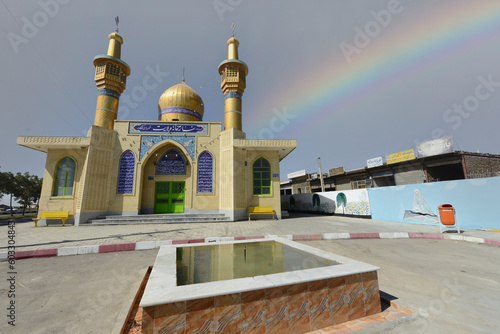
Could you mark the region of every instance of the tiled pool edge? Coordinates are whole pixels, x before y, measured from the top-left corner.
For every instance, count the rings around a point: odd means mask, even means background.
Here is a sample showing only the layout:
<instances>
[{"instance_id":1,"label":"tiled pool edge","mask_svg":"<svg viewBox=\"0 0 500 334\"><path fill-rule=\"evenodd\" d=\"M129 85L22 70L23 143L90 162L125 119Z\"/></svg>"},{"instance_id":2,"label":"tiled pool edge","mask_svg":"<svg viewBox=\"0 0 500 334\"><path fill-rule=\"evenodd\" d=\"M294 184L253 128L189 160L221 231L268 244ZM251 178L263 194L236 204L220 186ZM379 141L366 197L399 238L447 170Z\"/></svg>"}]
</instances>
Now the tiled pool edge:
<instances>
[{"instance_id":1,"label":"tiled pool edge","mask_svg":"<svg viewBox=\"0 0 500 334\"><path fill-rule=\"evenodd\" d=\"M18 260L32 258L38 258L60 256L79 255L126 251L156 249L165 244L187 244L191 243L241 240L262 239L272 237L275 235L259 236L223 237L217 237L155 241L145 241L126 243L76 246L34 250L18 251L15 252L15 259ZM313 234L282 235L281 237L287 239L297 241L337 240L358 239L437 239L487 244L500 247L500 240L489 239L465 236L456 234L443 234L395 232L383 232L379 233L335 233ZM0 252L0 262L9 260L9 252ZM10 256L13 256L11 252Z\"/></svg>"},{"instance_id":2,"label":"tiled pool edge","mask_svg":"<svg viewBox=\"0 0 500 334\"><path fill-rule=\"evenodd\" d=\"M322 334L345 333L355 332L361 329L370 328L377 325L377 330L384 331L384 327L391 329L396 325L406 323L415 319L417 313L416 313L393 302L386 299L381 295L380 298L383 303L390 305L390 307L383 310L382 312L338 325L335 326L325 327L321 329L312 331L306 334ZM127 331L122 332L119 334L141 334L143 309L139 307L132 318L127 319L126 323L129 322L133 322L134 326Z\"/></svg>"},{"instance_id":3,"label":"tiled pool edge","mask_svg":"<svg viewBox=\"0 0 500 334\"><path fill-rule=\"evenodd\" d=\"M339 325L326 327L307 333L310 334L348 333L375 326L382 331L385 326L390 326L390 328L400 323L405 323L414 320L416 315L413 311L397 304L390 299L388 295L381 291L380 292L380 302L390 306L381 312L352 321L347 322ZM138 307L138 302L137 307L132 314L130 312L124 323L123 331L119 334L137 334L142 332L143 318L143 308ZM146 283L144 279L141 285L137 291L144 290ZM133 323L133 326L124 326L131 323Z\"/></svg>"},{"instance_id":4,"label":"tiled pool edge","mask_svg":"<svg viewBox=\"0 0 500 334\"><path fill-rule=\"evenodd\" d=\"M183 300L196 299L207 297L252 291L256 289L264 289L303 283L342 276L378 271L381 268L366 263L325 251L306 245L294 242L290 240L278 237L264 239L270 241L273 240L308 254L314 255L338 263L334 266L330 266L288 271L272 274L247 277L189 285L177 286L176 275L176 245L168 245L161 248L157 255L141 306L148 306L157 305L159 299L163 303L167 302L171 303ZM263 239L253 239L251 240L240 240L220 242L219 244L229 244L253 242L261 242ZM169 291L164 294L163 290L170 290L174 287L178 292ZM200 291L210 290L210 295L205 294ZM195 243L196 247L205 243ZM157 290L156 293L148 293L153 290Z\"/></svg>"},{"instance_id":5,"label":"tiled pool edge","mask_svg":"<svg viewBox=\"0 0 500 334\"><path fill-rule=\"evenodd\" d=\"M287 271L266 275L178 286L175 278L177 245L162 246L159 251L142 299L139 306L143 307L143 321L142 334L149 334L183 332L243 332L280 333L290 332L303 333L379 313L381 308L377 273L378 267L318 249L286 239L275 237L267 239L269 243L274 241L311 255L317 255L337 263L333 266ZM238 240L219 243L228 245L253 243L257 240Z\"/></svg>"}]
</instances>

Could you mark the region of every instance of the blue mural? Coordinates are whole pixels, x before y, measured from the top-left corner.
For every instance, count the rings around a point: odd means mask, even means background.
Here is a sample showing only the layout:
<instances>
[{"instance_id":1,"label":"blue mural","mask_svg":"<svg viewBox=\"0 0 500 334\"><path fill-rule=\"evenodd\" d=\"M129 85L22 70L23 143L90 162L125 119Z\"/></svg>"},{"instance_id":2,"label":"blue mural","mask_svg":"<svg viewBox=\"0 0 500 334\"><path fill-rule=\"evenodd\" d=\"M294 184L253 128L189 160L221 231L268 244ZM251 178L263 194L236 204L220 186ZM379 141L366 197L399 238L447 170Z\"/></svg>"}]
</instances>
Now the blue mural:
<instances>
[{"instance_id":1,"label":"blue mural","mask_svg":"<svg viewBox=\"0 0 500 334\"><path fill-rule=\"evenodd\" d=\"M208 151L204 151L199 155L198 162L198 172L197 193L213 193L213 157Z\"/></svg>"},{"instance_id":2,"label":"blue mural","mask_svg":"<svg viewBox=\"0 0 500 334\"><path fill-rule=\"evenodd\" d=\"M186 175L186 163L182 154L178 150L174 149L170 149L161 156L161 158L157 161L156 170L156 175Z\"/></svg>"},{"instance_id":3,"label":"blue mural","mask_svg":"<svg viewBox=\"0 0 500 334\"><path fill-rule=\"evenodd\" d=\"M369 196L373 219L402 222L408 222L424 224L438 224L438 206L442 204L451 204L456 210L456 217L461 228L480 229L486 229L491 228L500 229L499 216L497 209L498 205L498 190L500 186L500 177L492 177L490 178L459 180L376 188L368 189Z\"/></svg>"},{"instance_id":4,"label":"blue mural","mask_svg":"<svg viewBox=\"0 0 500 334\"><path fill-rule=\"evenodd\" d=\"M156 144L166 139L170 139L183 145L183 146L188 152L192 159L195 160L195 136L141 136L140 159L141 160L151 148Z\"/></svg>"},{"instance_id":5,"label":"blue mural","mask_svg":"<svg viewBox=\"0 0 500 334\"><path fill-rule=\"evenodd\" d=\"M129 150L122 154L121 158L120 158L118 175L117 194L133 194L133 188L135 165L135 158L133 153Z\"/></svg>"}]
</instances>

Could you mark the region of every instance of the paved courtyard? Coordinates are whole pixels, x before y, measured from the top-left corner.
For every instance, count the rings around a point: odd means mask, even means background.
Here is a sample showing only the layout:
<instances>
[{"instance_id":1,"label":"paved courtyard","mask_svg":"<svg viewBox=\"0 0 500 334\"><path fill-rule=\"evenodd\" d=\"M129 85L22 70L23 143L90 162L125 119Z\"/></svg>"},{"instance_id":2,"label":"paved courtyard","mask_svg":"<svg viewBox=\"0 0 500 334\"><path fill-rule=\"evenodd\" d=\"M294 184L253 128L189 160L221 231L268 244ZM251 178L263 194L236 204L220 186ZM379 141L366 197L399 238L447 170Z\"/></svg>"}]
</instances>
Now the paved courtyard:
<instances>
[{"instance_id":1,"label":"paved courtyard","mask_svg":"<svg viewBox=\"0 0 500 334\"><path fill-rule=\"evenodd\" d=\"M395 302L417 312L410 320L390 322L366 329L363 333L497 333L500 323L497 311L500 307L499 291L500 283L500 247L463 241L424 239L351 239L336 240L300 241L311 246L379 266L379 289L395 297ZM7 325L9 278L9 262L0 262L1 279L0 284L0 309L4 310L0 324L0 333L118 333L142 278L148 266L153 264L158 249L149 250L17 260L15 265L16 275L16 327ZM263 220L232 223L109 226L54 226L34 228L32 222L19 221L16 225L16 245L19 251L85 245L100 245L113 243L226 236L279 235L325 233L416 232L439 233L439 227L328 216L303 215L298 217L276 221ZM466 230L463 235L500 240L500 233ZM4 252L7 240L8 227L3 224L0 228L0 252Z\"/></svg>"}]
</instances>

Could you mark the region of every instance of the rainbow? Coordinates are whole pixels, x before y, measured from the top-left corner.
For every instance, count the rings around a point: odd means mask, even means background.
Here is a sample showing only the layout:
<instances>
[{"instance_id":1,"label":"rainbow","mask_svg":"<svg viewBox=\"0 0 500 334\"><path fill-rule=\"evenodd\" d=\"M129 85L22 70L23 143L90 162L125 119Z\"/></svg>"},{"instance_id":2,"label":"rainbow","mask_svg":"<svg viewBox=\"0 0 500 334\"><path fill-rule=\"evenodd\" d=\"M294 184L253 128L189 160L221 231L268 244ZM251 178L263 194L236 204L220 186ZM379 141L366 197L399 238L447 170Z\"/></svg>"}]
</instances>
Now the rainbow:
<instances>
[{"instance_id":1,"label":"rainbow","mask_svg":"<svg viewBox=\"0 0 500 334\"><path fill-rule=\"evenodd\" d=\"M333 61L331 57L319 62L312 73L310 68L297 75L296 80L283 87L282 92L263 99L255 110L259 113L247 121L248 134L257 135L260 128L268 126L270 108L277 107L281 104L287 107L287 112L297 116L286 129L293 133L296 128L306 130L316 124L318 120L327 121L338 114L345 106L391 83L397 82L414 73L421 68L435 63L443 59L447 59L476 46L490 43L500 32L500 3L496 1L472 1L464 3L440 5L432 4L432 15L401 20L401 16L408 15L411 4L405 2L403 11L393 18L388 27L382 29L380 34L374 38L369 46L353 56L350 65L343 57ZM354 31L345 42L353 45ZM393 20L398 20L398 29L391 28L391 24L396 24ZM365 25L357 25L363 29ZM298 96L297 92L304 92Z\"/></svg>"}]
</instances>

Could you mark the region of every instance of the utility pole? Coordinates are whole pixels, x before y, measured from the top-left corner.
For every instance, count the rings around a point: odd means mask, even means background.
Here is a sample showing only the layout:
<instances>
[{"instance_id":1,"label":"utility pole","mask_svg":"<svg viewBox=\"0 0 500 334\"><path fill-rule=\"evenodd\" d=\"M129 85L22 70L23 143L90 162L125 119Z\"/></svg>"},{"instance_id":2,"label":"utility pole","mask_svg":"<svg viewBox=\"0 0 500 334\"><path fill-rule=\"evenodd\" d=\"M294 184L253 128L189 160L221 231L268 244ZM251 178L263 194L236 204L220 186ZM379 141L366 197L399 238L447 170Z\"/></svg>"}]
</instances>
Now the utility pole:
<instances>
[{"instance_id":1,"label":"utility pole","mask_svg":"<svg viewBox=\"0 0 500 334\"><path fill-rule=\"evenodd\" d=\"M322 170L320 157L318 157L319 173L320 175L321 189L322 192L325 192L325 188L324 183Z\"/></svg>"}]
</instances>

